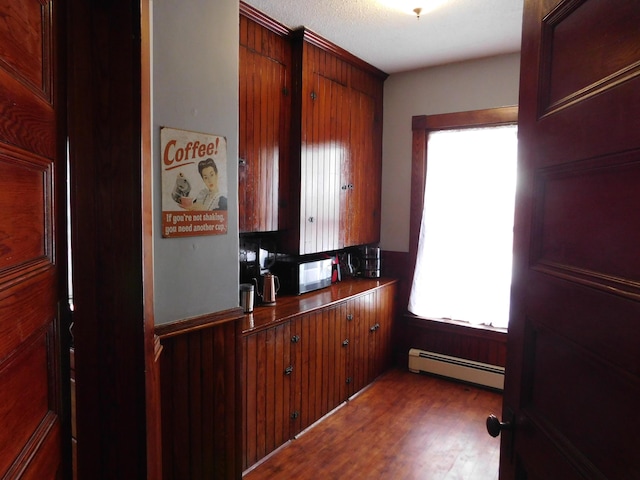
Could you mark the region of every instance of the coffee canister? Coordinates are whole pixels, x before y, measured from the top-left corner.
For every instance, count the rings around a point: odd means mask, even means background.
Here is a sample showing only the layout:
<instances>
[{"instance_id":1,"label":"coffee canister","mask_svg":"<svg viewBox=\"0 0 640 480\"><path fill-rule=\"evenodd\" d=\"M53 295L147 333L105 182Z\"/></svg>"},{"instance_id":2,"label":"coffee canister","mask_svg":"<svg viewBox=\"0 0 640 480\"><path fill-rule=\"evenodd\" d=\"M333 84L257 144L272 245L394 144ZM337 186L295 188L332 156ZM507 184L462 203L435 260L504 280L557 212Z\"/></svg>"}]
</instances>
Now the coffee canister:
<instances>
[{"instance_id":1,"label":"coffee canister","mask_svg":"<svg viewBox=\"0 0 640 480\"><path fill-rule=\"evenodd\" d=\"M240 284L240 305L243 309L244 313L249 313L253 312L254 300L254 285L249 283Z\"/></svg>"}]
</instances>

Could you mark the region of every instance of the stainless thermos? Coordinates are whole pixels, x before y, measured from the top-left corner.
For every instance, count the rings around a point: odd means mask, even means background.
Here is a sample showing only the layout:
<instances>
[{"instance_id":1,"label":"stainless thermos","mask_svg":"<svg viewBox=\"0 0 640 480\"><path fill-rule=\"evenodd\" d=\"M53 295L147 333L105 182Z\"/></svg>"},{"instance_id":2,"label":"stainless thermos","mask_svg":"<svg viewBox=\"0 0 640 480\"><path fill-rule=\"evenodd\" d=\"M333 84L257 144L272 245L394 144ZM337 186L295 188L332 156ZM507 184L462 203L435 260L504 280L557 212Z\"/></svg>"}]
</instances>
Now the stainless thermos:
<instances>
[{"instance_id":1,"label":"stainless thermos","mask_svg":"<svg viewBox=\"0 0 640 480\"><path fill-rule=\"evenodd\" d=\"M240 305L243 309L244 313L249 313L253 312L254 300L254 285L249 283L240 284Z\"/></svg>"}]
</instances>

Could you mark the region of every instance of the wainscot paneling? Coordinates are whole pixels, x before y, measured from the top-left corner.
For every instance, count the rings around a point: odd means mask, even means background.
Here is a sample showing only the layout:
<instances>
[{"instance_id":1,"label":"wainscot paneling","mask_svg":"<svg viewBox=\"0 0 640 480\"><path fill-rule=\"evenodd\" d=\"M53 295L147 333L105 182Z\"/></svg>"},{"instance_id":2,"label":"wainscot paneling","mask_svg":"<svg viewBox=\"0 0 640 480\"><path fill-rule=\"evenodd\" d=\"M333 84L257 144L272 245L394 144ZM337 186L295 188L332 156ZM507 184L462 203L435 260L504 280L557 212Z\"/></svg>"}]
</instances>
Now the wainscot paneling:
<instances>
[{"instance_id":1,"label":"wainscot paneling","mask_svg":"<svg viewBox=\"0 0 640 480\"><path fill-rule=\"evenodd\" d=\"M164 480L201 479L241 479L240 451L241 447L241 409L239 355L239 331L243 314L241 309L237 308L213 314L157 326L156 333L161 339L163 348L161 361L163 476Z\"/></svg>"}]
</instances>

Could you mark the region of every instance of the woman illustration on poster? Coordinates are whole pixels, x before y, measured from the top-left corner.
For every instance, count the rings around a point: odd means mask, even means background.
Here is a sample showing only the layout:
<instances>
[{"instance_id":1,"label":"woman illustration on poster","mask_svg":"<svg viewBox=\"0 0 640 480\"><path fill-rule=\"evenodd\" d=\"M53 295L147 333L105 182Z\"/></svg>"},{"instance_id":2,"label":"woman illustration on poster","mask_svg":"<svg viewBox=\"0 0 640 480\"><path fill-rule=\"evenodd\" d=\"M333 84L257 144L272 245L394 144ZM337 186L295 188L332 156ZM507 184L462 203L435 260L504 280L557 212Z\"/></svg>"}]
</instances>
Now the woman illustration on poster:
<instances>
[{"instance_id":1,"label":"woman illustration on poster","mask_svg":"<svg viewBox=\"0 0 640 480\"><path fill-rule=\"evenodd\" d=\"M218 182L218 169L212 157L198 162L198 170L205 186L199 193L191 205L185 204L185 202L179 204L187 210L193 211L216 210L227 210L227 198L219 191Z\"/></svg>"}]
</instances>

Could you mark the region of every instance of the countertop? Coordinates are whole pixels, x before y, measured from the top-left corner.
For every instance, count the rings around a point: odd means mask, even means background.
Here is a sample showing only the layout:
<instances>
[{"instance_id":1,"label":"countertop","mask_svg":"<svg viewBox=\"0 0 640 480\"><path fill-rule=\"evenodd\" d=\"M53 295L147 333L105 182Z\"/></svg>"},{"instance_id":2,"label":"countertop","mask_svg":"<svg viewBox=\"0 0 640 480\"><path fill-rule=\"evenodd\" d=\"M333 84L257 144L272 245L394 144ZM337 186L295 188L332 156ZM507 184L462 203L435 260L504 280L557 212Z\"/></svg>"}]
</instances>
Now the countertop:
<instances>
[{"instance_id":1,"label":"countertop","mask_svg":"<svg viewBox=\"0 0 640 480\"><path fill-rule=\"evenodd\" d=\"M330 306L355 296L369 292L374 289L397 282L397 279L387 278L372 279L362 278L349 278L342 281L335 283L328 287L301 295L285 295L276 297L276 305L256 305L252 314L245 314L242 325L242 334L250 334L279 324L295 316Z\"/></svg>"}]
</instances>

